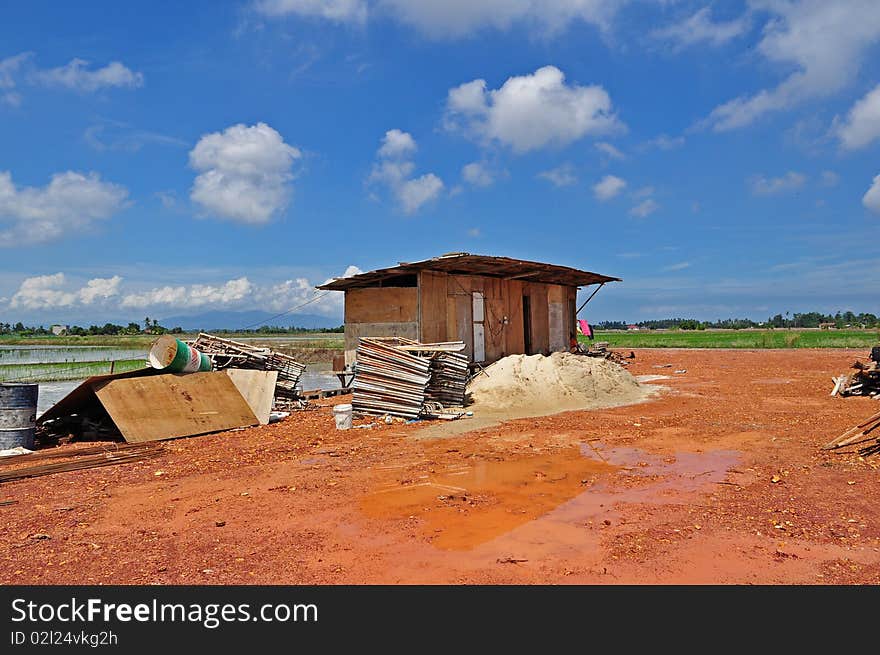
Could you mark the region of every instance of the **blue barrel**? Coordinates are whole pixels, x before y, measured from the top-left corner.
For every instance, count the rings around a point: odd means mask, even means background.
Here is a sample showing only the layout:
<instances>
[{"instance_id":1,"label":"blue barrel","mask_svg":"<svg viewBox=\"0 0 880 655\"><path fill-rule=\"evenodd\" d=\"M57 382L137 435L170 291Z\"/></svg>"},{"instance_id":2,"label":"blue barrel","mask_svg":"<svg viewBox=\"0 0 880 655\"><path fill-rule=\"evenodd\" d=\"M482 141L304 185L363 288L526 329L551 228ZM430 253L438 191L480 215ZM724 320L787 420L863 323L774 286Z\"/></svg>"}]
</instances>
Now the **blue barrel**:
<instances>
[{"instance_id":1,"label":"blue barrel","mask_svg":"<svg viewBox=\"0 0 880 655\"><path fill-rule=\"evenodd\" d=\"M0 383L0 449L8 449L20 446L30 449L34 448L35 424L37 411L38 389L39 385L35 383Z\"/></svg>"}]
</instances>

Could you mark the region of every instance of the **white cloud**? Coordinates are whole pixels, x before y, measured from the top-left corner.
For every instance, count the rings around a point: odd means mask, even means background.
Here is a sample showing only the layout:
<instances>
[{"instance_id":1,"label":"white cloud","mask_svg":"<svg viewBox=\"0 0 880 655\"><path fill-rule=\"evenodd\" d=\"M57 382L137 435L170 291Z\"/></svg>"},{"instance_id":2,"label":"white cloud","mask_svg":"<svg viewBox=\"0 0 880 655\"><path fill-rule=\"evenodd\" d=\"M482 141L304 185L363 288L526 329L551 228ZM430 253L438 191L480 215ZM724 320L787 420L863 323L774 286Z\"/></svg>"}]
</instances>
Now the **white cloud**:
<instances>
[{"instance_id":1,"label":"white cloud","mask_svg":"<svg viewBox=\"0 0 880 655\"><path fill-rule=\"evenodd\" d=\"M430 172L419 177L412 177L416 165L406 158L417 150L417 144L409 133L394 129L387 132L377 153L379 161L375 163L367 180L368 184L383 184L393 194L404 213L410 215L415 213L424 205L438 198L444 187L444 182L436 175Z\"/></svg>"},{"instance_id":2,"label":"white cloud","mask_svg":"<svg viewBox=\"0 0 880 655\"><path fill-rule=\"evenodd\" d=\"M593 187L593 191L596 198L603 202L611 199L618 195L627 185L626 181L614 175L606 175L598 182Z\"/></svg>"},{"instance_id":3,"label":"white cloud","mask_svg":"<svg viewBox=\"0 0 880 655\"><path fill-rule=\"evenodd\" d=\"M571 164L565 163L553 169L537 173L537 177L547 180L558 187L562 187L571 186L577 183L578 179Z\"/></svg>"},{"instance_id":4,"label":"white cloud","mask_svg":"<svg viewBox=\"0 0 880 655\"><path fill-rule=\"evenodd\" d=\"M596 142L595 148L611 159L620 160L624 159L625 155L615 146L607 142Z\"/></svg>"},{"instance_id":5,"label":"white cloud","mask_svg":"<svg viewBox=\"0 0 880 655\"><path fill-rule=\"evenodd\" d=\"M662 270L667 272L671 272L683 270L689 268L692 263L685 261L681 262L675 264L664 267Z\"/></svg>"},{"instance_id":6,"label":"white cloud","mask_svg":"<svg viewBox=\"0 0 880 655\"><path fill-rule=\"evenodd\" d=\"M95 278L88 281L85 286L79 289L67 289L67 280L65 275L60 272L55 274L31 277L24 280L17 291L10 300L10 307L30 310L66 308L76 305L91 305L100 300L105 300L118 295L120 285L122 278L118 276L110 278Z\"/></svg>"},{"instance_id":7,"label":"white cloud","mask_svg":"<svg viewBox=\"0 0 880 655\"><path fill-rule=\"evenodd\" d=\"M218 285L197 284L188 286L167 286L148 290L143 292L126 294L122 299L121 306L125 308L143 308L164 305L173 306L202 307L207 305L216 306L230 306L251 296L254 292L254 287L247 277L240 277Z\"/></svg>"},{"instance_id":8,"label":"white cloud","mask_svg":"<svg viewBox=\"0 0 880 655\"><path fill-rule=\"evenodd\" d=\"M863 197L862 202L867 209L880 214L880 174L874 177L872 185Z\"/></svg>"},{"instance_id":9,"label":"white cloud","mask_svg":"<svg viewBox=\"0 0 880 655\"><path fill-rule=\"evenodd\" d=\"M754 11L770 14L756 50L774 67L793 70L778 86L736 98L715 108L702 125L721 131L739 128L750 124L766 114L789 109L805 101L834 94L849 84L855 77L868 51L880 38L880 5L874 0L839 0L833 3L822 0L806 0L802 2L790 2L786 0L751 0L749 4Z\"/></svg>"},{"instance_id":10,"label":"white cloud","mask_svg":"<svg viewBox=\"0 0 880 655\"><path fill-rule=\"evenodd\" d=\"M101 68L91 70L87 69L89 62L83 59L75 58L64 66L36 72L33 77L39 82L47 86L58 86L82 92L93 92L102 88L119 87L136 88L143 85L143 75L130 69L121 63L115 61Z\"/></svg>"},{"instance_id":11,"label":"white cloud","mask_svg":"<svg viewBox=\"0 0 880 655\"><path fill-rule=\"evenodd\" d=\"M852 150L864 147L880 137L880 83L875 88L854 104L844 121L837 126L837 134L843 147L848 150Z\"/></svg>"},{"instance_id":12,"label":"white cloud","mask_svg":"<svg viewBox=\"0 0 880 655\"><path fill-rule=\"evenodd\" d=\"M405 213L410 214L414 213L424 204L437 198L442 190L444 185L441 179L432 173L429 173L414 179L406 180L396 191L398 198Z\"/></svg>"},{"instance_id":13,"label":"white cloud","mask_svg":"<svg viewBox=\"0 0 880 655\"><path fill-rule=\"evenodd\" d=\"M482 233L480 228L475 227L467 230L467 233L469 237L476 238L482 236Z\"/></svg>"},{"instance_id":14,"label":"white cloud","mask_svg":"<svg viewBox=\"0 0 880 655\"><path fill-rule=\"evenodd\" d=\"M460 130L482 142L498 142L520 153L550 146L565 146L588 135L610 133L624 128L613 113L610 95L600 86L566 85L563 72L554 66L545 66L530 74L509 78L498 90L487 89L486 80L477 79L449 90L444 121L447 129Z\"/></svg>"},{"instance_id":15,"label":"white cloud","mask_svg":"<svg viewBox=\"0 0 880 655\"><path fill-rule=\"evenodd\" d=\"M750 186L753 194L762 196L773 195L794 191L802 187L806 181L806 176L800 173L790 171L782 176L774 178L760 175L753 176L749 181Z\"/></svg>"},{"instance_id":16,"label":"white cloud","mask_svg":"<svg viewBox=\"0 0 880 655\"><path fill-rule=\"evenodd\" d=\"M204 135L189 154L190 166L199 172L191 190L190 198L213 215L248 224L265 224L286 207L292 192L293 162L302 156L298 149L285 143L281 135L267 124L261 122L251 126L237 124L223 131Z\"/></svg>"},{"instance_id":17,"label":"white cloud","mask_svg":"<svg viewBox=\"0 0 880 655\"><path fill-rule=\"evenodd\" d=\"M678 48L683 48L697 44L706 43L716 46L722 45L745 33L749 27L749 21L747 16L724 22L712 22L710 7L704 7L683 21L667 27L653 31L651 35L656 38L671 42Z\"/></svg>"},{"instance_id":18,"label":"white cloud","mask_svg":"<svg viewBox=\"0 0 880 655\"><path fill-rule=\"evenodd\" d=\"M82 303L88 305L92 304L99 300L106 300L119 294L119 287L122 281L121 277L117 275L110 278L95 278L88 281L85 287L79 290L78 296Z\"/></svg>"},{"instance_id":19,"label":"white cloud","mask_svg":"<svg viewBox=\"0 0 880 655\"><path fill-rule=\"evenodd\" d=\"M385 158L405 158L415 153L417 149L417 145L411 134L402 131L398 129L387 130L378 152L379 156Z\"/></svg>"},{"instance_id":20,"label":"white cloud","mask_svg":"<svg viewBox=\"0 0 880 655\"><path fill-rule=\"evenodd\" d=\"M398 21L415 27L424 34L434 38L461 38L485 29L507 30L517 23L526 26L531 33L554 34L577 20L592 25L603 31L608 29L618 9L625 4L626 0L385 0L379 0L378 4L385 13Z\"/></svg>"},{"instance_id":21,"label":"white cloud","mask_svg":"<svg viewBox=\"0 0 880 655\"><path fill-rule=\"evenodd\" d=\"M18 107L21 103L21 95L14 90L17 84L17 76L20 70L33 55L29 52L25 52L12 56L0 60L0 102L13 107Z\"/></svg>"},{"instance_id":22,"label":"white cloud","mask_svg":"<svg viewBox=\"0 0 880 655\"><path fill-rule=\"evenodd\" d=\"M97 173L85 174L71 171L55 174L47 186L16 188L9 171L0 173L0 247L15 247L54 240L70 232L78 232L90 228L96 221L110 217L124 207L128 192L124 187L102 181Z\"/></svg>"},{"instance_id":23,"label":"white cloud","mask_svg":"<svg viewBox=\"0 0 880 655\"><path fill-rule=\"evenodd\" d=\"M629 214L640 218L644 218L659 209L660 205L651 198L648 198L631 209Z\"/></svg>"},{"instance_id":24,"label":"white cloud","mask_svg":"<svg viewBox=\"0 0 880 655\"><path fill-rule=\"evenodd\" d=\"M653 195L655 190L653 186L646 186L638 189L632 194L635 199L639 199L649 197Z\"/></svg>"},{"instance_id":25,"label":"white cloud","mask_svg":"<svg viewBox=\"0 0 880 655\"><path fill-rule=\"evenodd\" d=\"M365 23L368 13L368 8L365 0L257 0L255 6L258 11L266 16L277 17L292 15L307 17L318 17L340 23Z\"/></svg>"},{"instance_id":26,"label":"white cloud","mask_svg":"<svg viewBox=\"0 0 880 655\"><path fill-rule=\"evenodd\" d=\"M461 171L462 179L473 186L486 188L490 186L494 183L495 179L492 172L484 162L472 162L464 166Z\"/></svg>"}]
</instances>

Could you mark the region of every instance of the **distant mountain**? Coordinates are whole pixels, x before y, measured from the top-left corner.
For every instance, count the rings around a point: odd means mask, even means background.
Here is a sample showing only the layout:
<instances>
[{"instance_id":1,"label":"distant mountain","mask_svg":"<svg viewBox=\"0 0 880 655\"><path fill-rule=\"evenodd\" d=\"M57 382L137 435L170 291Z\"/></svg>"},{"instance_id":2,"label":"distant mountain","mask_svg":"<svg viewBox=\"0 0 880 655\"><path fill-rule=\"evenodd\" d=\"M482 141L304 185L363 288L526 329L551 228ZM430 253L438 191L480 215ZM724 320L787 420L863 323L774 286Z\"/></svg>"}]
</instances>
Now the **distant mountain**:
<instances>
[{"instance_id":1,"label":"distant mountain","mask_svg":"<svg viewBox=\"0 0 880 655\"><path fill-rule=\"evenodd\" d=\"M301 327L310 329L339 327L343 323L342 319L310 314L289 314L273 319L274 313L254 310L255 311L210 311L187 316L172 316L158 319L160 324L167 328L180 327L187 331L196 330L234 330L247 328L254 329L262 325L266 325L286 327Z\"/></svg>"}]
</instances>

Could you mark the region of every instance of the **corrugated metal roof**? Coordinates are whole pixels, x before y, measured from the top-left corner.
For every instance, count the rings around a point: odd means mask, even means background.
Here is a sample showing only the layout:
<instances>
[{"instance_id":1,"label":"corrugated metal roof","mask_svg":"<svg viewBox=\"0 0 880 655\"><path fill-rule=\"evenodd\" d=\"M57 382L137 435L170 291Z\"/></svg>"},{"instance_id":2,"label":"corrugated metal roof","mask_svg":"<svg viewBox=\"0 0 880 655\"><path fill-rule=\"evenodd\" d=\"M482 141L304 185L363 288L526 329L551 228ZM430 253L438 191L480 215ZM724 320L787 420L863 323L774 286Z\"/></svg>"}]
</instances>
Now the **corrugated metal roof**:
<instances>
[{"instance_id":1,"label":"corrugated metal roof","mask_svg":"<svg viewBox=\"0 0 880 655\"><path fill-rule=\"evenodd\" d=\"M421 271L434 271L460 275L475 275L572 286L584 286L622 280L617 278L563 266L502 257L475 255L467 253L450 253L427 260L409 263L401 262L398 266L381 269L345 278L337 278L316 288L324 290L335 290L394 285L386 283L402 275L415 274Z\"/></svg>"}]
</instances>

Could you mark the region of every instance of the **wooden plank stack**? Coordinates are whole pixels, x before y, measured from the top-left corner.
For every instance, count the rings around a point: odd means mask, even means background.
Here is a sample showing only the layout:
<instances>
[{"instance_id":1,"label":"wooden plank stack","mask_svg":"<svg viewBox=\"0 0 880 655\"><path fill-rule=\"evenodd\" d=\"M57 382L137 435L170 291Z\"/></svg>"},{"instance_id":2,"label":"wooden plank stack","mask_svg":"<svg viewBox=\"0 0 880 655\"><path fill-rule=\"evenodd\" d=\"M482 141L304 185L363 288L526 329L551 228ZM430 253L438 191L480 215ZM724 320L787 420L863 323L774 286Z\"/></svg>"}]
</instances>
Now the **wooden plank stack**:
<instances>
[{"instance_id":1,"label":"wooden plank stack","mask_svg":"<svg viewBox=\"0 0 880 655\"><path fill-rule=\"evenodd\" d=\"M200 333L191 345L211 358L214 369L237 368L268 371L278 371L275 393L276 397L297 398L296 387L306 366L298 362L291 356L263 347L258 347L204 333Z\"/></svg>"},{"instance_id":2,"label":"wooden plank stack","mask_svg":"<svg viewBox=\"0 0 880 655\"><path fill-rule=\"evenodd\" d=\"M353 392L352 404L354 412L366 414L381 415L387 414L412 419L417 418L421 412L430 375L430 364L429 360L396 347L384 339L372 338L361 338L357 350L357 369L352 386Z\"/></svg>"},{"instance_id":3,"label":"wooden plank stack","mask_svg":"<svg viewBox=\"0 0 880 655\"><path fill-rule=\"evenodd\" d=\"M880 430L876 431L880 426L880 411L858 425L848 430L824 446L824 450L838 450L843 448L860 446L857 452L862 456L868 456L880 452Z\"/></svg>"},{"instance_id":4,"label":"wooden plank stack","mask_svg":"<svg viewBox=\"0 0 880 655\"><path fill-rule=\"evenodd\" d=\"M459 352L465 348L464 342L425 344L398 337L384 338L361 338L358 346L356 372L352 386L353 392L352 404L354 412L376 415L390 415L413 419L426 413L426 403L431 403L432 408L463 405L468 371L468 358Z\"/></svg>"},{"instance_id":5,"label":"wooden plank stack","mask_svg":"<svg viewBox=\"0 0 880 655\"><path fill-rule=\"evenodd\" d=\"M431 377L426 392L426 401L433 402L439 402L444 407L456 406L461 407L465 405L465 391L468 374L468 358L464 354L452 352L440 352L430 358L430 367Z\"/></svg>"}]
</instances>

